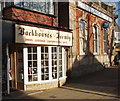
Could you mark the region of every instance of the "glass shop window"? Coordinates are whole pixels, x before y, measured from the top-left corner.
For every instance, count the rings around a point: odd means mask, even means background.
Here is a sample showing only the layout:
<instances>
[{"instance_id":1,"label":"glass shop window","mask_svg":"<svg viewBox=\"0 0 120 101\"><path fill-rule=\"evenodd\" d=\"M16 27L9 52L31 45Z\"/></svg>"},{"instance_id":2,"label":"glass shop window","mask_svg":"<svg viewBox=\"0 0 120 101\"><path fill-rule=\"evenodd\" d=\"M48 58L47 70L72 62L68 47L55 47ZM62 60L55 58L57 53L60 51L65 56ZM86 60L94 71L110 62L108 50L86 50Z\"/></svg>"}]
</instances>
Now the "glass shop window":
<instances>
[{"instance_id":1,"label":"glass shop window","mask_svg":"<svg viewBox=\"0 0 120 101\"><path fill-rule=\"evenodd\" d=\"M28 9L41 12L43 13L50 14L54 15L54 5L53 0L15 0L14 3L14 5Z\"/></svg>"},{"instance_id":2,"label":"glass shop window","mask_svg":"<svg viewBox=\"0 0 120 101\"><path fill-rule=\"evenodd\" d=\"M41 79L44 80L49 80L49 58L48 47L41 47Z\"/></svg>"},{"instance_id":3,"label":"glass shop window","mask_svg":"<svg viewBox=\"0 0 120 101\"><path fill-rule=\"evenodd\" d=\"M28 48L27 52L28 50L28 79L29 83L31 81L38 81L38 70L37 66L38 68L37 63L37 47L28 47L27 50Z\"/></svg>"},{"instance_id":4,"label":"glass shop window","mask_svg":"<svg viewBox=\"0 0 120 101\"><path fill-rule=\"evenodd\" d=\"M24 50L24 58L25 56L24 65L24 70L25 70L27 74L26 76L28 79L27 83L28 82L33 82L38 81L36 82L43 81L47 81L45 80L51 81L49 80L57 79L59 75L59 79L60 78L66 75L64 73L65 69L64 71L65 63L64 52L65 52L64 48L60 47L52 46L54 47L50 46L38 46L40 47L35 46L34 47L30 47L24 48L27 50ZM26 67L27 65L27 69L26 71ZM57 74L58 73L60 74Z\"/></svg>"}]
</instances>

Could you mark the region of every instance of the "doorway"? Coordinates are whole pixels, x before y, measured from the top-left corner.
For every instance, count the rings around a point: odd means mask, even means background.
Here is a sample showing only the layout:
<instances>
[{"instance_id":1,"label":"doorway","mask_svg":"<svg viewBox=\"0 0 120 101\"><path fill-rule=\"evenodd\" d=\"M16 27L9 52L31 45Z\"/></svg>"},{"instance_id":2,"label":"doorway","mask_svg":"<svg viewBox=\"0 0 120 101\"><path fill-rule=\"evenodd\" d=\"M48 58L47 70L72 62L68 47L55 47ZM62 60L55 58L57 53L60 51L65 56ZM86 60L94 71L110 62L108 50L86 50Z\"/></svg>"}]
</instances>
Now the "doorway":
<instances>
[{"instance_id":1,"label":"doorway","mask_svg":"<svg viewBox=\"0 0 120 101\"><path fill-rule=\"evenodd\" d=\"M10 70L9 70L11 74L10 85L10 87L12 90L13 91L16 89L24 90L24 77L23 73L24 75L23 61L23 48L22 47L18 47L14 46L15 47L11 47L10 50Z\"/></svg>"}]
</instances>

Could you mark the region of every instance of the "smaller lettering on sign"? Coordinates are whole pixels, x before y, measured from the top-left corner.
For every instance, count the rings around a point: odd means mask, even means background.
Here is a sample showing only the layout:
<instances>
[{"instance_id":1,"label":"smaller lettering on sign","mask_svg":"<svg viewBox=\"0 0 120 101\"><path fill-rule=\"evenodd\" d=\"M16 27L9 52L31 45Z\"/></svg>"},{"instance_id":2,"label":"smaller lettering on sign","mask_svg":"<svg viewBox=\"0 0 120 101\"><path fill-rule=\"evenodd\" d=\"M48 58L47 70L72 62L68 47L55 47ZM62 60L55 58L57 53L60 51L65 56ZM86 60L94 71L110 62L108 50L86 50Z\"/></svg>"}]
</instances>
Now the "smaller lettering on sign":
<instances>
[{"instance_id":1,"label":"smaller lettering on sign","mask_svg":"<svg viewBox=\"0 0 120 101\"><path fill-rule=\"evenodd\" d=\"M68 46L72 46L72 33L68 32L61 31L49 29L43 28L32 27L23 25L17 25L16 23L15 27L16 31L15 30L16 34L15 33L16 38L15 36L16 43L21 43L36 44L40 44L53 45L57 45Z\"/></svg>"}]
</instances>

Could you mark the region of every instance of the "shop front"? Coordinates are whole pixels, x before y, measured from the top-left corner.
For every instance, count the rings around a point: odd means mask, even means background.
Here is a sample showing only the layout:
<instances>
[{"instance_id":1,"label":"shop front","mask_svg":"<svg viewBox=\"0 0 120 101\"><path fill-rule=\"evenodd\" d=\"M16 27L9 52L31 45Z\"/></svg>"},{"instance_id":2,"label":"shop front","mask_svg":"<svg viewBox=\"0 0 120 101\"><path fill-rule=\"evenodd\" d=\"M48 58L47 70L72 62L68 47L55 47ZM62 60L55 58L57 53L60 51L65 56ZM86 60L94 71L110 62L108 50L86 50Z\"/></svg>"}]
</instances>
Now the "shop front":
<instances>
[{"instance_id":1,"label":"shop front","mask_svg":"<svg viewBox=\"0 0 120 101\"><path fill-rule=\"evenodd\" d=\"M11 88L21 89L26 90L39 90L48 89L50 88L62 86L66 81L66 74L67 68L66 70L67 62L67 54L66 47L68 48L72 46L72 33L70 32L60 30L56 29L51 29L36 27L29 26L17 24L15 24L15 43L13 44L9 44L9 52L10 62L9 60L11 75L12 73L12 78L10 84Z\"/></svg>"}]
</instances>

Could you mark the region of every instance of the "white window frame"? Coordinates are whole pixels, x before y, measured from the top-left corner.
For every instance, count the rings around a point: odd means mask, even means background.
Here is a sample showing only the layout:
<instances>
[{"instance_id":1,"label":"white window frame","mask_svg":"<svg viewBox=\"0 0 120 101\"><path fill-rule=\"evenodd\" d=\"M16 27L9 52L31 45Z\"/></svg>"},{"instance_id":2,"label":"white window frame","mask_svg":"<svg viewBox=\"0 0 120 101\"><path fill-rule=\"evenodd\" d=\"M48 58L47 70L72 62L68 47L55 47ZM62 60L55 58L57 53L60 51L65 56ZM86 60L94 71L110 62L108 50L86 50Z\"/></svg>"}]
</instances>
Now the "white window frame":
<instances>
[{"instance_id":1,"label":"white window frame","mask_svg":"<svg viewBox=\"0 0 120 101\"><path fill-rule=\"evenodd\" d=\"M24 65L24 84L35 84L48 82L57 81L58 80L58 78L56 79L52 79L52 62L51 64L52 60L51 56L52 58L51 51L52 53L51 49L53 48L50 48L55 46L45 46L48 47L49 57L49 80L41 80L41 46L37 46L37 56L38 62L37 60L38 70L38 81L30 81L29 83L28 78L28 61L27 63L28 59L27 52L27 47L25 48L23 48L23 53L24 57L23 55ZM62 74L63 76L59 78L60 79L60 80L66 78L66 54L65 56L66 53L64 48L62 46Z\"/></svg>"},{"instance_id":2,"label":"white window frame","mask_svg":"<svg viewBox=\"0 0 120 101\"><path fill-rule=\"evenodd\" d=\"M96 24L93 25L93 54L98 55L100 53L100 34L99 34L99 26ZM95 41L97 41L97 43L96 46L94 45ZM97 39L95 38L95 34L97 34ZM96 26L97 29L97 31L95 30L95 27L94 26ZM96 31L97 33L95 33ZM95 49L95 48L97 48ZM96 49L97 49L97 50ZM95 51L96 50L96 51Z\"/></svg>"},{"instance_id":3,"label":"white window frame","mask_svg":"<svg viewBox=\"0 0 120 101\"><path fill-rule=\"evenodd\" d=\"M80 55L86 55L87 54L87 49L88 47L87 47L87 40L89 39L87 37L88 37L88 31L87 31L87 22L84 19L81 19L79 20L79 53L80 53ZM85 26L84 26L84 29L81 28L81 21L83 21L84 22ZM84 44L86 44L86 48L84 52L84 47L85 47ZM86 41L86 43L84 43L84 40ZM84 34L84 36L82 34ZM82 31L82 30L84 30ZM83 32L83 31L85 31Z\"/></svg>"}]
</instances>

